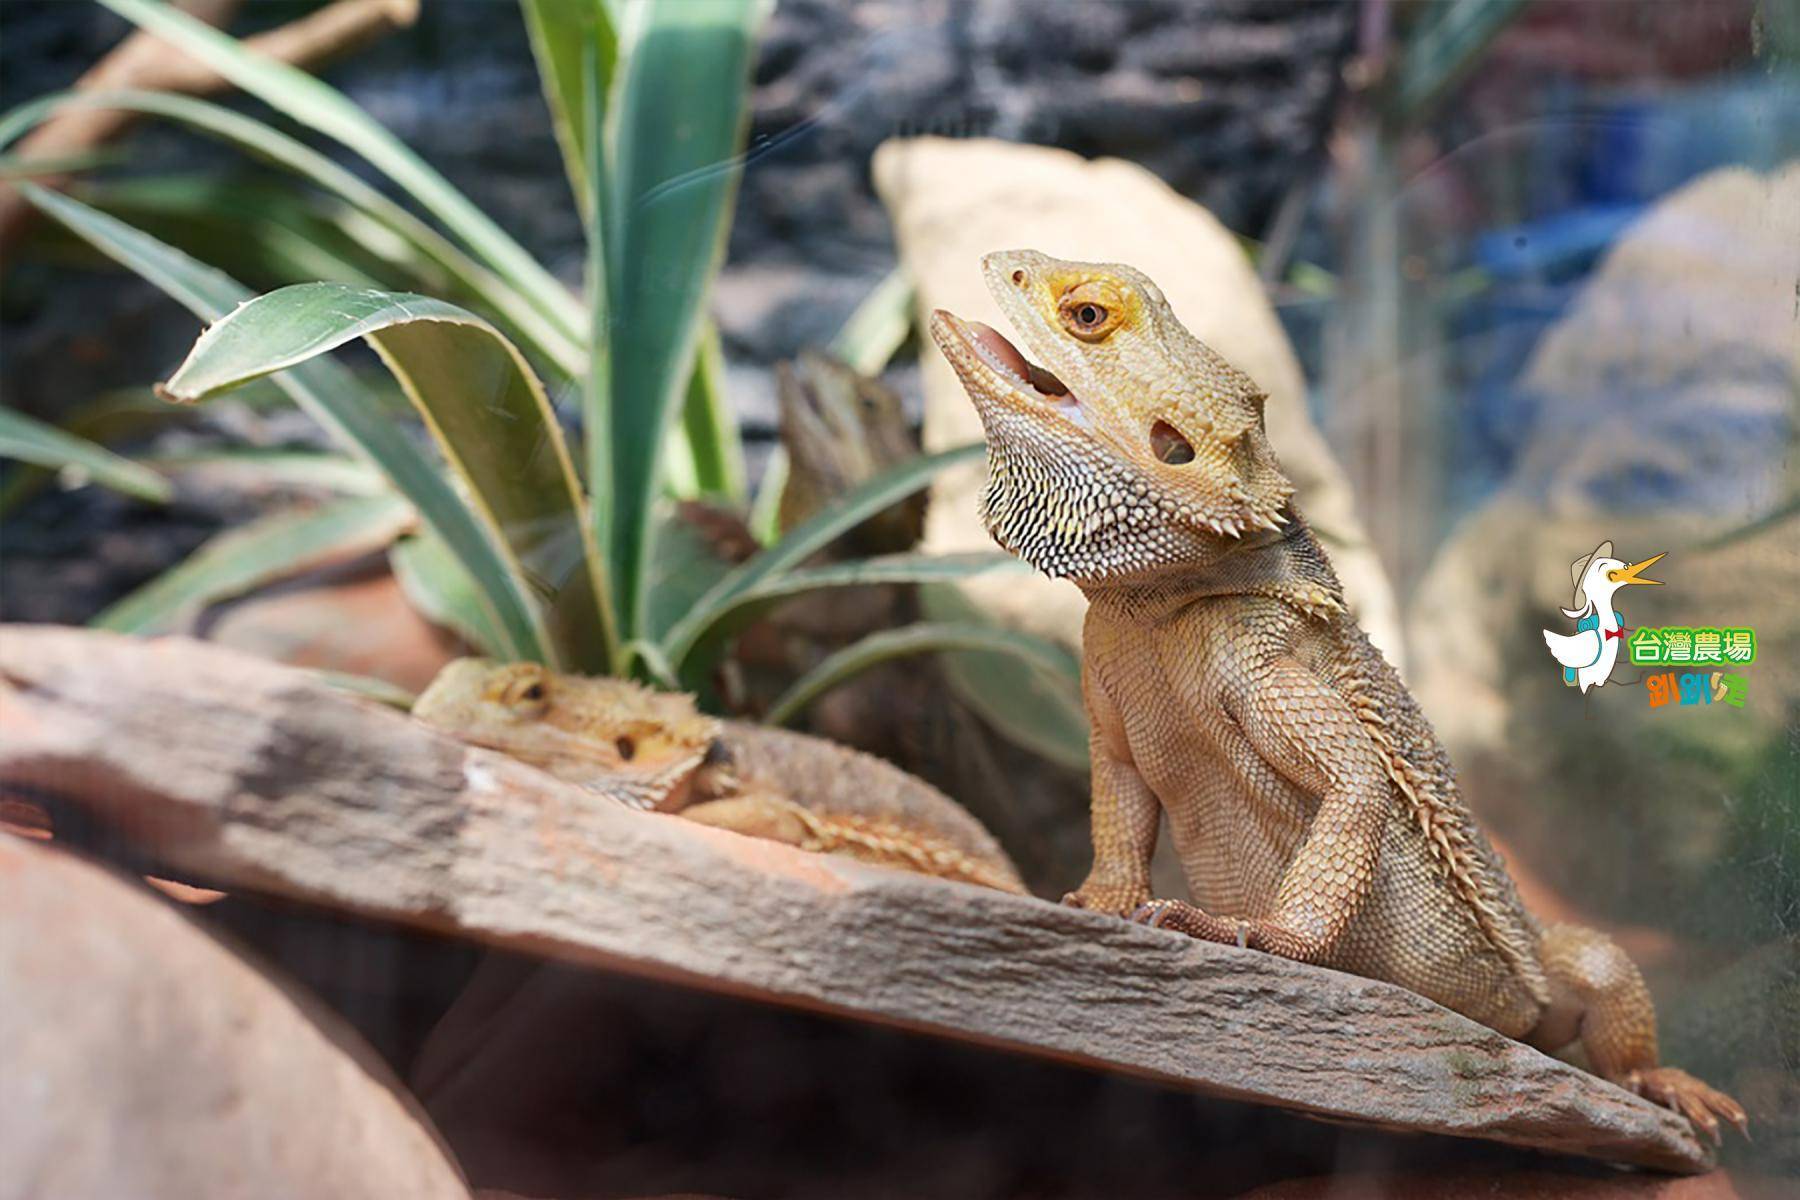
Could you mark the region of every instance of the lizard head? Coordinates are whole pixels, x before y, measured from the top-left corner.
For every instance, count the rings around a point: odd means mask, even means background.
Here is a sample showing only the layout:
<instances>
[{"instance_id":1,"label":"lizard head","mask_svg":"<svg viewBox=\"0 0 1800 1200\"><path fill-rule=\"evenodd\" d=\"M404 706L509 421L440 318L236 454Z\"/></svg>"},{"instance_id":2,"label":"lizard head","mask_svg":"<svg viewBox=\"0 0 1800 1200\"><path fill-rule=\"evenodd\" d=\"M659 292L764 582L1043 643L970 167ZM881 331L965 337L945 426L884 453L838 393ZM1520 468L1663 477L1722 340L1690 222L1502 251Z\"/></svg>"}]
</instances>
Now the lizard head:
<instances>
[{"instance_id":1,"label":"lizard head","mask_svg":"<svg viewBox=\"0 0 1800 1200\"><path fill-rule=\"evenodd\" d=\"M720 723L698 712L689 696L657 692L625 680L559 675L536 663L503 663L467 657L446 665L414 704L414 717L463 741L509 754L573 783L593 788L635 808L676 811L686 803L690 784L713 750Z\"/></svg>"},{"instance_id":2,"label":"lizard head","mask_svg":"<svg viewBox=\"0 0 1800 1200\"><path fill-rule=\"evenodd\" d=\"M918 441L911 429L899 395L833 357L805 351L792 363L777 363L776 374L782 445L789 458L789 473L780 504L780 526L790 529L832 504L856 486L919 453ZM926 495L918 492L863 523L844 537L845 545L859 555L898 553L914 547L923 532Z\"/></svg>"},{"instance_id":3,"label":"lizard head","mask_svg":"<svg viewBox=\"0 0 1800 1200\"><path fill-rule=\"evenodd\" d=\"M982 261L987 284L1035 363L996 330L937 311L930 330L979 411L988 440L989 476L982 502L984 520L996 541L1049 575L1095 583L1119 580L1182 565L1205 565L1253 529L1276 529L1293 488L1277 466L1261 425L1264 395L1250 379L1180 326L1158 286L1133 267L1058 260L1033 250L990 253Z\"/></svg>"}]
</instances>

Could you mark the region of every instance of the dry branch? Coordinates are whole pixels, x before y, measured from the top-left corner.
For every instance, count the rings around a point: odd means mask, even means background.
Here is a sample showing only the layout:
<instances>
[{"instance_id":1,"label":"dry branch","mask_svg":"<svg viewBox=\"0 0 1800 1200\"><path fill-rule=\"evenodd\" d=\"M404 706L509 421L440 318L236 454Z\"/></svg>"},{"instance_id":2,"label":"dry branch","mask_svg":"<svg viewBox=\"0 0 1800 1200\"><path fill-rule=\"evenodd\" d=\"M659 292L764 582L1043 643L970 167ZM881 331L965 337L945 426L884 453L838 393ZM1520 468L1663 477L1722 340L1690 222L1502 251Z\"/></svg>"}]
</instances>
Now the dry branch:
<instances>
[{"instance_id":1,"label":"dry branch","mask_svg":"<svg viewBox=\"0 0 1800 1200\"><path fill-rule=\"evenodd\" d=\"M282 62L311 69L344 55L396 29L411 25L418 15L418 0L340 0L273 30L245 39L246 47ZM232 90L232 85L208 66L186 56L146 31L134 31L74 84L75 91L135 89L207 96ZM20 140L14 153L23 160L54 160L86 154L117 138L137 120L137 114L119 109L65 109ZM16 244L37 212L15 187L0 187L0 256L6 255ZM240 7L243 0L181 0L176 6L210 25L224 27ZM68 176L48 175L36 181L52 188L66 185Z\"/></svg>"}]
</instances>

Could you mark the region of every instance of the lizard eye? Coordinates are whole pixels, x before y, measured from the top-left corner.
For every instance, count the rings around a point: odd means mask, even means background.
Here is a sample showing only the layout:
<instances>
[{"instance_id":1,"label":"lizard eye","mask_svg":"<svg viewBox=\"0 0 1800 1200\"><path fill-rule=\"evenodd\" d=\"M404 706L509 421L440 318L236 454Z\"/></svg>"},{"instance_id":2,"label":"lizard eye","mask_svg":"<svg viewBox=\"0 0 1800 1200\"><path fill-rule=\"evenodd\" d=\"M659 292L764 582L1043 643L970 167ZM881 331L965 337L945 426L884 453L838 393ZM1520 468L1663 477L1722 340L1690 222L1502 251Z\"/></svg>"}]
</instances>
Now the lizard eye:
<instances>
[{"instance_id":1,"label":"lizard eye","mask_svg":"<svg viewBox=\"0 0 1800 1200\"><path fill-rule=\"evenodd\" d=\"M1177 429L1167 422L1159 420L1150 429L1150 442L1153 453L1162 462L1172 465L1179 465L1192 461L1195 457L1194 447Z\"/></svg>"},{"instance_id":2,"label":"lizard eye","mask_svg":"<svg viewBox=\"0 0 1800 1200\"><path fill-rule=\"evenodd\" d=\"M1058 307L1061 320L1070 333L1085 341L1096 342L1102 340L1118 326L1123 309L1122 298L1107 280L1092 280L1073 287L1061 297Z\"/></svg>"},{"instance_id":3,"label":"lizard eye","mask_svg":"<svg viewBox=\"0 0 1800 1200\"><path fill-rule=\"evenodd\" d=\"M628 763L634 759L636 752L636 742L629 736L620 736L614 741L615 748L620 758Z\"/></svg>"},{"instance_id":4,"label":"lizard eye","mask_svg":"<svg viewBox=\"0 0 1800 1200\"><path fill-rule=\"evenodd\" d=\"M517 715L527 717L537 716L548 706L549 684L541 668L525 669L521 666L516 672L509 670L510 678L504 678L489 695Z\"/></svg>"}]
</instances>

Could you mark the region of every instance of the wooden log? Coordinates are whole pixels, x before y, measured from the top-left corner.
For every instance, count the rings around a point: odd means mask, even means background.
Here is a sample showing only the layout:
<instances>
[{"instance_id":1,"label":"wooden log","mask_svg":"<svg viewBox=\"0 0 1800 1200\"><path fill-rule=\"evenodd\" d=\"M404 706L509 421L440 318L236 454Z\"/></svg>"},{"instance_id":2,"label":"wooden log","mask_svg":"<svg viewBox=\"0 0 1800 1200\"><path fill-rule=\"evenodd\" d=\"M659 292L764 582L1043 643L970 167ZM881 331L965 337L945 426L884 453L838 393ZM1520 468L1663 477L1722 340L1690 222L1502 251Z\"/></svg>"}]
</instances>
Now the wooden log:
<instances>
[{"instance_id":1,"label":"wooden log","mask_svg":"<svg viewBox=\"0 0 1800 1200\"><path fill-rule=\"evenodd\" d=\"M880 1023L1153 1080L1207 1094L1386 1128L1465 1136L1685 1173L1709 1168L1712 1154L1678 1116L1393 985L1153 930L1084 911L805 852L618 806L501 755L456 743L393 711L333 690L304 673L182 638L145 641L70 629L0 626L0 784L58 797L196 882L253 889L598 967Z\"/></svg>"}]
</instances>

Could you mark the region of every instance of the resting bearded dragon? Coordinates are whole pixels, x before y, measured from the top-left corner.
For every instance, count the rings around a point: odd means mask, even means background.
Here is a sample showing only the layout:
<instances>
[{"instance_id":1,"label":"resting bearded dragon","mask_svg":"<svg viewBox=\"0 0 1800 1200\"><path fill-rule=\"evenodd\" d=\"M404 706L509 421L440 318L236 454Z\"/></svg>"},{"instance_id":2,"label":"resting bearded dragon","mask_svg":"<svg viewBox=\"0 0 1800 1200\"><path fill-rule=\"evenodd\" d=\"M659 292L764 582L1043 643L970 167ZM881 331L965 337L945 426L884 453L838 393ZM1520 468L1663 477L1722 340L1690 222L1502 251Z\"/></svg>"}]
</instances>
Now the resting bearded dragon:
<instances>
[{"instance_id":1,"label":"resting bearded dragon","mask_svg":"<svg viewBox=\"0 0 1800 1200\"><path fill-rule=\"evenodd\" d=\"M413 716L468 743L495 749L641 810L677 813L690 820L800 847L1017 893L1026 891L1013 865L982 824L937 790L881 760L819 738L706 716L684 695L654 691L625 680L558 675L537 664L464 659L446 665L413 706Z\"/></svg>"},{"instance_id":2,"label":"resting bearded dragon","mask_svg":"<svg viewBox=\"0 0 1800 1200\"><path fill-rule=\"evenodd\" d=\"M979 411L989 447L982 516L995 541L1049 575L1074 580L1090 599L1083 637L1083 687L1090 723L1093 868L1065 903L1395 983L1550 1053L1579 1042L1594 1073L1680 1112L1716 1141L1721 1117L1744 1130L1747 1117L1734 1100L1681 1070L1659 1065L1654 1007L1636 966L1601 932L1535 920L1459 795L1450 761L1408 690L1349 614L1328 558L1291 502L1292 489L1264 436L1261 390L1178 323L1160 290L1138 270L1014 251L984 257L985 282L1040 367L993 329L936 311L930 330ZM1152 898L1149 862L1166 812L1194 902Z\"/></svg>"}]
</instances>

